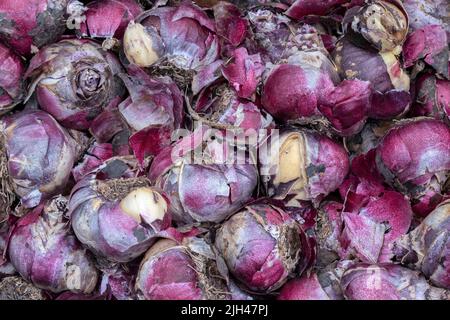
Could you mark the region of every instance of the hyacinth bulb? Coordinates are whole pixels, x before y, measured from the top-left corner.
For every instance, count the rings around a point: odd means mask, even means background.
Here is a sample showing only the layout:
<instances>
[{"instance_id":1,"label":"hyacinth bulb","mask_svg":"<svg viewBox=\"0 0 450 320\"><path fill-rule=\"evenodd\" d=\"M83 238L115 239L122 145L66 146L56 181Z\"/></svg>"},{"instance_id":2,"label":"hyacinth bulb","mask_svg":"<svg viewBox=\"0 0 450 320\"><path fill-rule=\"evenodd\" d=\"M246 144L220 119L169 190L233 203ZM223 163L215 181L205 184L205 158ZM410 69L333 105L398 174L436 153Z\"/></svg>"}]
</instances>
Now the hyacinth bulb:
<instances>
[{"instance_id":1,"label":"hyacinth bulb","mask_svg":"<svg viewBox=\"0 0 450 320\"><path fill-rule=\"evenodd\" d=\"M320 114L317 108L318 104L326 99L327 95L331 92L334 86L331 80L327 74L315 68L287 64L283 64L275 67L270 73L264 82L264 86L262 98L262 103L265 109L276 118L284 120L313 117Z\"/></svg>"},{"instance_id":2,"label":"hyacinth bulb","mask_svg":"<svg viewBox=\"0 0 450 320\"><path fill-rule=\"evenodd\" d=\"M406 235L403 236L395 242L393 251L395 255L396 260L407 266L420 271L429 279L433 285L447 289L450 289L450 214L450 203L447 201L441 204L435 209L423 220L419 226Z\"/></svg>"},{"instance_id":3,"label":"hyacinth bulb","mask_svg":"<svg viewBox=\"0 0 450 320\"><path fill-rule=\"evenodd\" d=\"M124 35L124 49L126 57L131 63L141 67L149 67L160 61L165 60L177 68L185 70L192 70L215 61L219 52L219 42L216 34L214 21L207 16L205 12L195 5L185 2L175 6L162 6L146 11L128 25Z\"/></svg>"},{"instance_id":4,"label":"hyacinth bulb","mask_svg":"<svg viewBox=\"0 0 450 320\"><path fill-rule=\"evenodd\" d=\"M296 26L287 25L293 30L280 38L276 36L285 29L266 30L265 25L256 24L258 28L262 28L261 36L269 35L274 37L274 46L278 45L284 49L278 53L276 51L270 58L270 62L275 64L272 68L268 68L264 75L261 101L264 108L276 118L283 120L292 120L317 116L320 114L317 108L322 102L326 101L328 96L333 90L335 84L339 81L336 69L330 59L317 30L310 25ZM261 45L266 46L266 42L261 38ZM268 23L274 20L274 18L266 18ZM262 14L259 10L256 14ZM264 57L264 52L260 54Z\"/></svg>"},{"instance_id":5,"label":"hyacinth bulb","mask_svg":"<svg viewBox=\"0 0 450 320\"><path fill-rule=\"evenodd\" d=\"M255 162L238 154L234 157L233 147L224 137L220 138L220 131L209 130L205 127L201 127L193 133L165 149L154 158L149 173L150 180L155 182L161 189L165 191L171 202L174 220L187 223L195 221L200 222L221 222L250 199L258 180L258 174ZM218 138L212 140L211 135L217 134Z\"/></svg>"},{"instance_id":6,"label":"hyacinth bulb","mask_svg":"<svg viewBox=\"0 0 450 320\"><path fill-rule=\"evenodd\" d=\"M359 264L349 268L343 275L341 281L341 285L346 299L353 300L449 300L449 291L431 286L423 276L416 272L398 265L390 264L373 265L367 264Z\"/></svg>"},{"instance_id":7,"label":"hyacinth bulb","mask_svg":"<svg viewBox=\"0 0 450 320\"><path fill-rule=\"evenodd\" d=\"M0 115L8 112L21 101L24 96L23 77L25 71L21 59L8 48L0 43Z\"/></svg>"},{"instance_id":8,"label":"hyacinth bulb","mask_svg":"<svg viewBox=\"0 0 450 320\"><path fill-rule=\"evenodd\" d=\"M370 82L373 90L368 112L368 116L375 119L390 119L401 116L408 110L411 98L409 93L410 85L410 78L401 67L400 63L393 52L379 52L371 48L362 48L357 46L351 42L347 35L338 41L334 55L334 60L340 75L344 79L357 79Z\"/></svg>"},{"instance_id":9,"label":"hyacinth bulb","mask_svg":"<svg viewBox=\"0 0 450 320\"><path fill-rule=\"evenodd\" d=\"M13 190L20 197L22 205L28 208L35 207L43 200L61 192L70 177L70 172L76 159L78 148L75 141L64 128L59 125L53 117L42 111L23 111L2 119L2 133L0 143L0 162L1 170L5 173L2 177L2 190ZM10 204L9 200L5 202Z\"/></svg>"},{"instance_id":10,"label":"hyacinth bulb","mask_svg":"<svg viewBox=\"0 0 450 320\"><path fill-rule=\"evenodd\" d=\"M35 93L41 109L51 114L64 126L71 129L84 130L88 129L95 117L115 99L123 94L123 84L117 76L122 70L119 62L113 54L102 50L101 46L91 40L66 39L44 47L32 58L25 76L32 81L28 95Z\"/></svg>"},{"instance_id":11,"label":"hyacinth bulb","mask_svg":"<svg viewBox=\"0 0 450 320\"><path fill-rule=\"evenodd\" d=\"M3 0L0 5L0 38L20 54L28 56L32 53L33 48L39 48L43 46L54 42L63 34L66 29L66 10L70 0Z\"/></svg>"},{"instance_id":12,"label":"hyacinth bulb","mask_svg":"<svg viewBox=\"0 0 450 320\"><path fill-rule=\"evenodd\" d=\"M79 181L72 190L68 206L73 229L78 239L86 246L97 255L118 262L128 262L145 252L155 240L156 233L169 227L171 219L169 204L163 193L152 187L146 178L137 176L138 166L136 160L130 157L115 157L108 160L102 165Z\"/></svg>"},{"instance_id":13,"label":"hyacinth bulb","mask_svg":"<svg viewBox=\"0 0 450 320\"><path fill-rule=\"evenodd\" d=\"M264 83L264 89L261 102L265 109L277 119L287 121L292 120L306 123L318 120L329 124L333 131L342 136L350 136L360 132L369 115L372 90L369 82L356 79L346 80L335 86L331 80L330 75L317 68L306 65L298 65L282 64L272 69Z\"/></svg>"},{"instance_id":14,"label":"hyacinth bulb","mask_svg":"<svg viewBox=\"0 0 450 320\"><path fill-rule=\"evenodd\" d=\"M376 158L378 168L388 183L399 191L409 196L412 201L413 210L420 215L424 216L431 212L442 199L445 192L444 187L450 168L450 130L447 125L440 121L431 119L419 119L400 122L389 130L378 146Z\"/></svg>"},{"instance_id":15,"label":"hyacinth bulb","mask_svg":"<svg viewBox=\"0 0 450 320\"><path fill-rule=\"evenodd\" d=\"M343 20L344 32L351 35L350 39L357 43L364 40L379 51L392 51L400 48L405 40L408 30L408 16L400 0L376 0L365 3L361 6L355 6L348 10Z\"/></svg>"},{"instance_id":16,"label":"hyacinth bulb","mask_svg":"<svg viewBox=\"0 0 450 320\"><path fill-rule=\"evenodd\" d=\"M256 292L265 293L276 290L285 283L287 279L296 273L300 260L304 259L305 249L301 236L302 230L299 224L284 211L277 207L263 203L249 205L226 220L216 232L215 246L223 257L231 274L249 289Z\"/></svg>"},{"instance_id":17,"label":"hyacinth bulb","mask_svg":"<svg viewBox=\"0 0 450 320\"><path fill-rule=\"evenodd\" d=\"M38 207L18 221L11 234L8 249L11 262L23 278L40 288L56 292L68 290L81 293L91 293L96 287L98 275L91 258L71 232L63 216L67 199L57 197Z\"/></svg>"},{"instance_id":18,"label":"hyacinth bulb","mask_svg":"<svg viewBox=\"0 0 450 320\"><path fill-rule=\"evenodd\" d=\"M150 155L156 155L164 147L170 145L170 136L173 131L180 128L184 118L183 101L183 95L175 83L168 77L152 77L139 68L134 68L130 67L127 74L122 74L121 77L131 95L118 106L120 114L130 128L132 132L130 139L130 145L139 161L143 161L144 157Z\"/></svg>"},{"instance_id":19,"label":"hyacinth bulb","mask_svg":"<svg viewBox=\"0 0 450 320\"><path fill-rule=\"evenodd\" d=\"M93 38L113 38L122 39L126 28L129 22L134 19L144 11L136 0L97 0L88 3L86 6L85 17L85 22L80 25L80 32L82 36L89 36Z\"/></svg>"},{"instance_id":20,"label":"hyacinth bulb","mask_svg":"<svg viewBox=\"0 0 450 320\"><path fill-rule=\"evenodd\" d=\"M260 148L260 171L267 194L278 199L284 199L291 196L301 200L318 200L337 189L343 181L349 170L349 159L346 151L341 145L326 136L307 130L286 130L286 131L271 135Z\"/></svg>"},{"instance_id":21,"label":"hyacinth bulb","mask_svg":"<svg viewBox=\"0 0 450 320\"><path fill-rule=\"evenodd\" d=\"M135 288L140 299L153 300L221 300L232 298L227 282L227 272L224 264L220 257L216 255L212 248L202 238L191 237L180 242L169 239L162 239L157 241L147 252L142 261L137 275Z\"/></svg>"},{"instance_id":22,"label":"hyacinth bulb","mask_svg":"<svg viewBox=\"0 0 450 320\"><path fill-rule=\"evenodd\" d=\"M263 77L261 104L275 118L282 121L297 121L301 123L308 123L316 121L330 125L335 132L343 136L353 135L361 130L367 118L372 90L369 82L356 79L339 83L340 79L335 65L330 58L318 30L310 25L299 25L283 20L269 11L259 10L249 13L250 19L253 23L255 31L255 43L249 47L256 46L266 68ZM276 28L272 25L279 22Z\"/></svg>"}]
</instances>

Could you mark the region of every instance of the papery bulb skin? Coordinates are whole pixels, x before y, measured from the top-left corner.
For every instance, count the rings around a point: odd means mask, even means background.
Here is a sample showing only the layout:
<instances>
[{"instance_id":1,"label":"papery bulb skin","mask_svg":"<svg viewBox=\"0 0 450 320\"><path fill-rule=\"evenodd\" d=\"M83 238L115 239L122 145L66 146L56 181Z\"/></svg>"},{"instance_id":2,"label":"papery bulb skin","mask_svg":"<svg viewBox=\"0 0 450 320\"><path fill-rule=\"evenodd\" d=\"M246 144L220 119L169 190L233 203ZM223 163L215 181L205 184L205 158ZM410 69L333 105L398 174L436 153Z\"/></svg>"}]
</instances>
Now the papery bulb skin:
<instances>
[{"instance_id":1,"label":"papery bulb skin","mask_svg":"<svg viewBox=\"0 0 450 320\"><path fill-rule=\"evenodd\" d=\"M289 281L283 286L277 299L280 300L330 300L330 299L324 290L323 290L315 273L314 273L309 276L305 276L301 278L297 278Z\"/></svg>"},{"instance_id":2,"label":"papery bulb skin","mask_svg":"<svg viewBox=\"0 0 450 320\"><path fill-rule=\"evenodd\" d=\"M341 281L341 285L346 299L353 300L449 300L449 291L434 287L429 284L423 276L416 272L398 265L390 264L373 265L369 264L359 264L349 268L343 275Z\"/></svg>"},{"instance_id":3,"label":"papery bulb skin","mask_svg":"<svg viewBox=\"0 0 450 320\"><path fill-rule=\"evenodd\" d=\"M94 170L103 164L103 162L113 157L114 156L114 152L112 144L107 143L99 144L95 143L87 149L86 153L83 158L72 170L72 174L76 182L80 180L87 174Z\"/></svg>"},{"instance_id":4,"label":"papery bulb skin","mask_svg":"<svg viewBox=\"0 0 450 320\"><path fill-rule=\"evenodd\" d=\"M148 180L143 177L135 176L139 172L137 161L131 157L115 157L108 160L102 165L79 181L72 190L68 205L70 218L74 232L80 241L98 256L103 257L114 262L128 262L145 252L155 240L155 234L169 227L171 220L169 203L164 194L151 186Z\"/></svg>"},{"instance_id":5,"label":"papery bulb skin","mask_svg":"<svg viewBox=\"0 0 450 320\"><path fill-rule=\"evenodd\" d=\"M401 192L410 197L414 211L421 216L426 216L443 199L444 187L450 168L450 129L442 121L421 118L402 121L388 131L378 146L376 158L378 168L385 178L386 182Z\"/></svg>"},{"instance_id":6,"label":"papery bulb skin","mask_svg":"<svg viewBox=\"0 0 450 320\"><path fill-rule=\"evenodd\" d=\"M278 289L291 276L296 273L296 268L302 258L303 250L301 236L302 230L299 224L280 208L263 203L250 205L233 215L223 223L216 233L215 246L223 257L231 274L249 289L256 292L267 293Z\"/></svg>"},{"instance_id":7,"label":"papery bulb skin","mask_svg":"<svg viewBox=\"0 0 450 320\"><path fill-rule=\"evenodd\" d=\"M0 279L0 300L46 300L43 290L39 289L23 279L22 277L18 276L11 276Z\"/></svg>"},{"instance_id":8,"label":"papery bulb skin","mask_svg":"<svg viewBox=\"0 0 450 320\"><path fill-rule=\"evenodd\" d=\"M282 1L292 5L286 10L286 15L294 19L300 19L306 16L311 15L323 16L330 12L335 8L342 4L350 1L346 0L329 0L325 1L303 0L296 0L292 1Z\"/></svg>"},{"instance_id":9,"label":"papery bulb skin","mask_svg":"<svg viewBox=\"0 0 450 320\"><path fill-rule=\"evenodd\" d=\"M117 76L122 70L119 61L112 53L105 51L95 42L89 40L65 39L42 48L31 60L25 76L32 81L28 95L35 93L41 109L51 114L65 127L78 130L86 130L97 115L118 97L123 94L123 84Z\"/></svg>"},{"instance_id":10,"label":"papery bulb skin","mask_svg":"<svg viewBox=\"0 0 450 320\"><path fill-rule=\"evenodd\" d=\"M434 285L441 288L450 289L450 226L450 203L446 200L435 209L422 221L420 225L413 230L396 241L393 247L393 251L395 254L395 260L400 262L406 266L421 271L430 281Z\"/></svg>"},{"instance_id":11,"label":"papery bulb skin","mask_svg":"<svg viewBox=\"0 0 450 320\"><path fill-rule=\"evenodd\" d=\"M319 260L325 260L322 264L326 264L339 257L343 259L352 259L357 258L362 261L370 263L381 263L390 262L393 256L391 248L393 242L408 232L412 222L413 212L408 198L398 192L392 191L384 184L384 178L378 171L376 164L376 149L352 158L351 173L338 189L343 203L335 201L324 202L320 207L316 230L319 247Z\"/></svg>"},{"instance_id":12,"label":"papery bulb skin","mask_svg":"<svg viewBox=\"0 0 450 320\"><path fill-rule=\"evenodd\" d=\"M349 159L346 151L340 144L325 136L308 130L287 130L270 136L260 148L260 175L262 176L265 189L268 195L277 199L284 199L290 195L301 200L319 200L335 190L340 186L349 170Z\"/></svg>"},{"instance_id":13,"label":"papery bulb skin","mask_svg":"<svg viewBox=\"0 0 450 320\"><path fill-rule=\"evenodd\" d=\"M413 116L426 116L447 122L450 120L450 81L448 80L441 79L429 73L424 73L415 80L415 98L411 108L410 113Z\"/></svg>"},{"instance_id":14,"label":"papery bulb skin","mask_svg":"<svg viewBox=\"0 0 450 320\"><path fill-rule=\"evenodd\" d=\"M23 278L40 288L54 292L61 292L67 290L82 293L91 293L96 287L98 275L92 259L71 232L64 218L64 198L53 198L44 205L38 207L18 221L10 236L8 251L11 262Z\"/></svg>"},{"instance_id":15,"label":"papery bulb skin","mask_svg":"<svg viewBox=\"0 0 450 320\"><path fill-rule=\"evenodd\" d=\"M379 51L386 51L399 50L405 40L408 30L408 16L400 0L377 0L366 3L361 6L355 6L348 10L343 21L344 33L352 35L350 38L356 43L366 41Z\"/></svg>"},{"instance_id":16,"label":"papery bulb skin","mask_svg":"<svg viewBox=\"0 0 450 320\"><path fill-rule=\"evenodd\" d=\"M393 256L391 249L393 242L407 233L410 227L413 215L408 199L398 192L390 191L386 191L378 197L367 197L360 208L345 208L345 212L342 213L342 219L344 228L340 237L341 246L344 251L340 253L343 258L350 258L354 256L358 257L361 261L369 263L385 263L389 262Z\"/></svg>"},{"instance_id":17,"label":"papery bulb skin","mask_svg":"<svg viewBox=\"0 0 450 320\"><path fill-rule=\"evenodd\" d=\"M232 52L231 56L232 60L227 64L222 67L222 74L236 91L238 96L241 98L251 99L255 93L264 69L261 58L259 54L253 55L249 55L246 48L238 48Z\"/></svg>"},{"instance_id":18,"label":"papery bulb skin","mask_svg":"<svg viewBox=\"0 0 450 320\"><path fill-rule=\"evenodd\" d=\"M122 265L114 264L107 265L102 267L102 272L103 272L99 290L100 296L108 297L112 297L118 300L136 300L137 297L134 288L134 282L136 275L138 265L132 263L128 268Z\"/></svg>"},{"instance_id":19,"label":"papery bulb skin","mask_svg":"<svg viewBox=\"0 0 450 320\"><path fill-rule=\"evenodd\" d=\"M277 300L342 300L344 299L342 291L340 287L340 280L344 272L354 263L349 260L344 260L332 263L315 272L309 274L305 274L300 277L294 278L290 280L281 288L280 293L277 298Z\"/></svg>"},{"instance_id":20,"label":"papery bulb skin","mask_svg":"<svg viewBox=\"0 0 450 320\"><path fill-rule=\"evenodd\" d=\"M61 192L70 177L70 173L77 156L77 148L75 140L70 136L68 132L57 123L55 119L45 112L41 111L23 111L2 119L2 138L0 142L3 159L1 164L7 173L2 178L2 187L10 186L13 191L20 197L22 205L28 208L35 207L43 200Z\"/></svg>"},{"instance_id":21,"label":"papery bulb skin","mask_svg":"<svg viewBox=\"0 0 450 320\"><path fill-rule=\"evenodd\" d=\"M370 105L371 91L370 82L357 80L344 80L337 86L331 92L318 106L319 111L329 120L335 132L342 136L351 136L361 131L367 119L367 116Z\"/></svg>"},{"instance_id":22,"label":"papery bulb skin","mask_svg":"<svg viewBox=\"0 0 450 320\"><path fill-rule=\"evenodd\" d=\"M150 168L149 175L150 179L166 193L170 200L174 217L177 222L191 223L195 221L200 222L221 222L251 199L251 195L257 185L258 175L255 160L241 157L241 152L235 155L231 146L224 137L209 141L211 133L221 137L221 131L206 129L201 127L192 134L184 138L170 147L165 149L155 157Z\"/></svg>"},{"instance_id":23,"label":"papery bulb skin","mask_svg":"<svg viewBox=\"0 0 450 320\"><path fill-rule=\"evenodd\" d=\"M54 42L63 34L66 29L66 10L69 0L3 0L0 5L0 17L3 17L0 21L0 38L21 55L29 56L35 49Z\"/></svg>"},{"instance_id":24,"label":"papery bulb skin","mask_svg":"<svg viewBox=\"0 0 450 320\"><path fill-rule=\"evenodd\" d=\"M212 125L218 128L224 127L228 130L233 130L246 133L256 132L261 129L265 129L273 126L273 118L255 103L238 97L237 93L227 85L223 84L215 86L209 87L200 93L197 102L195 106L194 115L200 118L200 114L202 114L201 119L206 121Z\"/></svg>"},{"instance_id":25,"label":"papery bulb skin","mask_svg":"<svg viewBox=\"0 0 450 320\"><path fill-rule=\"evenodd\" d=\"M389 119L400 116L407 112L409 107L411 98L409 93L410 85L410 78L401 67L400 63L396 57L392 52L379 52L370 48L361 48L355 45L346 36L338 41L334 55L334 60L341 77L344 79L357 79L370 82L373 90L370 105L368 112L369 117L376 119Z\"/></svg>"},{"instance_id":26,"label":"papery bulb skin","mask_svg":"<svg viewBox=\"0 0 450 320\"><path fill-rule=\"evenodd\" d=\"M183 103L183 97L181 91L172 79L168 77L152 77L139 68L128 67L128 75L122 74L121 77L131 96L119 104L118 108L121 116L133 132L129 142L138 160L142 162L146 156L158 154L160 150L170 144L170 136L173 131L180 128L182 124L184 116Z\"/></svg>"},{"instance_id":27,"label":"papery bulb skin","mask_svg":"<svg viewBox=\"0 0 450 320\"><path fill-rule=\"evenodd\" d=\"M11 49L0 43L0 116L13 109L24 97L24 91L23 76L25 71L24 66L21 60Z\"/></svg>"},{"instance_id":28,"label":"papery bulb skin","mask_svg":"<svg viewBox=\"0 0 450 320\"><path fill-rule=\"evenodd\" d=\"M346 179L339 188L339 192L342 199L346 199L346 207L351 209L356 208L360 208L360 205L364 203L366 198L372 196L378 197L386 190L386 186L384 182L384 178L377 168L376 159L376 149L372 148L366 153L359 154L354 156L351 161L350 172Z\"/></svg>"},{"instance_id":29,"label":"papery bulb skin","mask_svg":"<svg viewBox=\"0 0 450 320\"><path fill-rule=\"evenodd\" d=\"M147 252L142 261L137 275L135 288L140 299L153 300L222 300L231 298L230 290L228 289L226 268L221 259L206 242L204 239L194 237L178 242L171 239L162 239L157 241Z\"/></svg>"},{"instance_id":30,"label":"papery bulb skin","mask_svg":"<svg viewBox=\"0 0 450 320\"><path fill-rule=\"evenodd\" d=\"M333 84L328 75L315 68L306 68L295 65L283 64L275 67L270 73L264 83L264 87L262 97L262 104L267 111L276 118L283 120L292 120L302 118L307 118L320 115L317 106L333 89Z\"/></svg>"},{"instance_id":31,"label":"papery bulb skin","mask_svg":"<svg viewBox=\"0 0 450 320\"><path fill-rule=\"evenodd\" d=\"M403 47L402 56L403 54L404 67L410 67L417 63L418 60L423 59L427 64L431 66L443 77L450 80L449 67L449 50L448 46L450 34L444 30L443 25L428 25L423 28L416 30L409 35Z\"/></svg>"},{"instance_id":32,"label":"papery bulb skin","mask_svg":"<svg viewBox=\"0 0 450 320\"><path fill-rule=\"evenodd\" d=\"M226 1L220 1L213 7L214 13L214 17L217 34L223 38L226 43L236 47L244 41L248 31L248 23L246 19L242 17L243 15L239 8L233 4Z\"/></svg>"},{"instance_id":33,"label":"papery bulb skin","mask_svg":"<svg viewBox=\"0 0 450 320\"><path fill-rule=\"evenodd\" d=\"M82 36L88 36L92 38L115 38L121 40L124 34L126 28L129 22L137 17L143 10L140 4L135 0L98 0L90 2L86 5L86 12L84 13L86 20L80 27L80 32Z\"/></svg>"},{"instance_id":34,"label":"papery bulb skin","mask_svg":"<svg viewBox=\"0 0 450 320\"><path fill-rule=\"evenodd\" d=\"M420 29L428 25L436 24L441 25L445 27L447 33L450 33L450 18L449 13L448 4L446 0L404 0L403 4L409 16L409 21L410 29L415 30Z\"/></svg>"},{"instance_id":35,"label":"papery bulb skin","mask_svg":"<svg viewBox=\"0 0 450 320\"><path fill-rule=\"evenodd\" d=\"M113 148L116 153L117 149L117 144L114 144L114 140L122 136L128 137L130 133L126 123L120 114L118 106L122 101L121 97L117 97L94 119L90 125L89 131L95 139L96 143L109 143L113 144ZM120 153L121 156L125 154Z\"/></svg>"},{"instance_id":36,"label":"papery bulb skin","mask_svg":"<svg viewBox=\"0 0 450 320\"><path fill-rule=\"evenodd\" d=\"M176 68L187 70L193 70L213 62L217 59L219 52L219 41L215 31L214 21L207 16L205 12L195 5L187 2L174 6L168 6L156 7L141 14L136 21L130 23L125 32L124 41L124 51L130 62L142 67L149 67L164 59Z\"/></svg>"}]
</instances>

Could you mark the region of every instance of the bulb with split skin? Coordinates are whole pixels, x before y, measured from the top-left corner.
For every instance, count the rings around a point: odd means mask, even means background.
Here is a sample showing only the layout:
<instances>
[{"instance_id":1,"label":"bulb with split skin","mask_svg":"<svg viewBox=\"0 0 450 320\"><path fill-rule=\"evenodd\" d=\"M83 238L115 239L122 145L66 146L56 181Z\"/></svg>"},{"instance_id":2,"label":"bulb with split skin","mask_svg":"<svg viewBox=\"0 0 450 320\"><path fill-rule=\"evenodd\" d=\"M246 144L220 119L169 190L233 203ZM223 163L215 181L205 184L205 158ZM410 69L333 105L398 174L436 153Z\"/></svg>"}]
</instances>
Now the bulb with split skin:
<instances>
[{"instance_id":1,"label":"bulb with split skin","mask_svg":"<svg viewBox=\"0 0 450 320\"><path fill-rule=\"evenodd\" d=\"M79 181L72 191L69 201L69 213L74 231L79 240L97 255L114 262L129 262L143 253L150 247L155 240L156 233L170 227L171 219L169 202L163 192L151 186L146 178L135 175L138 170L138 166L136 160L130 157L116 157L108 160L102 165Z\"/></svg>"}]
</instances>

